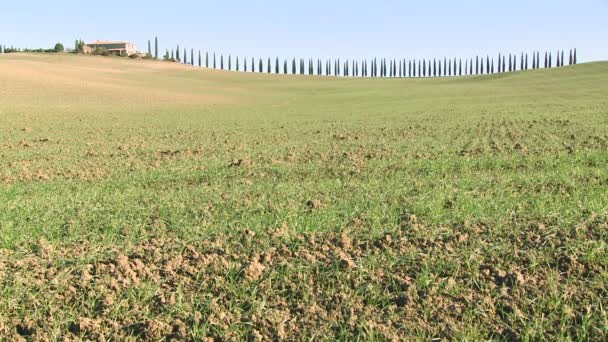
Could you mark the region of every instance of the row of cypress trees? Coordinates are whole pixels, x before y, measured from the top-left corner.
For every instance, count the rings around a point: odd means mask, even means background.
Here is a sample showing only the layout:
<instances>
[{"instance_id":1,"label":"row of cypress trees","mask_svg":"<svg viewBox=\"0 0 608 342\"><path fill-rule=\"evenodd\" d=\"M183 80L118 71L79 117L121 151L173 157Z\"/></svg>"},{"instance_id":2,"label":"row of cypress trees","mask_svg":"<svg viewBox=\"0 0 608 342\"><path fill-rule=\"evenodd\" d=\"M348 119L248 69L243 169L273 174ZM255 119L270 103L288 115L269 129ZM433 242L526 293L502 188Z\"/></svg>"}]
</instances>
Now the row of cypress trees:
<instances>
[{"instance_id":1,"label":"row of cypress trees","mask_svg":"<svg viewBox=\"0 0 608 342\"><path fill-rule=\"evenodd\" d=\"M559 67L577 64L577 50L572 48L567 56L563 50L554 54L545 51L543 55L538 51L534 51L531 55L527 53L503 55L499 54L496 60L488 56L478 56L468 59L457 58L400 60L395 59L377 58L366 60L328 60L295 58L281 61L278 57L274 59L250 58L243 58L220 54L205 52L204 57L199 49L195 57L195 49L183 49L183 54L178 44L175 49L167 49L163 59L201 67L233 71L284 74L318 75L354 77L437 77L488 74L510 72L520 70ZM152 43L148 40L148 54L159 60L158 40L157 36L154 40L154 54L152 54Z\"/></svg>"}]
</instances>

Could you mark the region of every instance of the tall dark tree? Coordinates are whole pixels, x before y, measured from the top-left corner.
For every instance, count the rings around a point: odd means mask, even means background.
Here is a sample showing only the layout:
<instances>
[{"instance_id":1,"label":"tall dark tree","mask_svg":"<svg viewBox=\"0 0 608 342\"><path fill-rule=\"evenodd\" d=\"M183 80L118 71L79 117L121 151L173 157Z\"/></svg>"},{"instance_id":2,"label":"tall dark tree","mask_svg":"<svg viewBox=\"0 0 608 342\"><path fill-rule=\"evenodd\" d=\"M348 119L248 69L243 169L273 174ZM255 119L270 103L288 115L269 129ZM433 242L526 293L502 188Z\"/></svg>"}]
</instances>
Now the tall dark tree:
<instances>
[{"instance_id":1,"label":"tall dark tree","mask_svg":"<svg viewBox=\"0 0 608 342\"><path fill-rule=\"evenodd\" d=\"M198 66L201 67L202 67L202 57L200 49L198 52Z\"/></svg>"},{"instance_id":2,"label":"tall dark tree","mask_svg":"<svg viewBox=\"0 0 608 342\"><path fill-rule=\"evenodd\" d=\"M255 60L253 56L251 59L251 72L254 73L255 71Z\"/></svg>"},{"instance_id":3,"label":"tall dark tree","mask_svg":"<svg viewBox=\"0 0 608 342\"><path fill-rule=\"evenodd\" d=\"M490 59L488 54L486 57L486 74L490 74Z\"/></svg>"},{"instance_id":4,"label":"tall dark tree","mask_svg":"<svg viewBox=\"0 0 608 342\"><path fill-rule=\"evenodd\" d=\"M224 59L223 54L220 54L220 69L223 70L224 70Z\"/></svg>"},{"instance_id":5,"label":"tall dark tree","mask_svg":"<svg viewBox=\"0 0 608 342\"><path fill-rule=\"evenodd\" d=\"M180 53L180 49L178 44L176 50L175 59L179 62L181 62Z\"/></svg>"},{"instance_id":6,"label":"tall dark tree","mask_svg":"<svg viewBox=\"0 0 608 342\"><path fill-rule=\"evenodd\" d=\"M528 70L528 53L526 53L525 56L525 65L524 63L525 69L523 70Z\"/></svg>"},{"instance_id":7,"label":"tall dark tree","mask_svg":"<svg viewBox=\"0 0 608 342\"><path fill-rule=\"evenodd\" d=\"M236 71L239 72L240 70L240 61L238 55L236 58Z\"/></svg>"},{"instance_id":8,"label":"tall dark tree","mask_svg":"<svg viewBox=\"0 0 608 342\"><path fill-rule=\"evenodd\" d=\"M171 50L171 56L170 58L173 62L175 59L175 57L174 50Z\"/></svg>"},{"instance_id":9,"label":"tall dark tree","mask_svg":"<svg viewBox=\"0 0 608 342\"><path fill-rule=\"evenodd\" d=\"M267 60L267 73L271 73L272 68L271 65L271 60L269 57Z\"/></svg>"},{"instance_id":10,"label":"tall dark tree","mask_svg":"<svg viewBox=\"0 0 608 342\"><path fill-rule=\"evenodd\" d=\"M262 58L259 58L258 69L258 73L263 73L263 65Z\"/></svg>"},{"instance_id":11,"label":"tall dark tree","mask_svg":"<svg viewBox=\"0 0 608 342\"><path fill-rule=\"evenodd\" d=\"M480 74L479 73L479 57L477 56L476 55L475 71L476 75Z\"/></svg>"},{"instance_id":12,"label":"tall dark tree","mask_svg":"<svg viewBox=\"0 0 608 342\"><path fill-rule=\"evenodd\" d=\"M154 57L155 59L159 59L159 55L158 48L159 50L158 43L158 37L155 37L155 53Z\"/></svg>"},{"instance_id":13,"label":"tall dark tree","mask_svg":"<svg viewBox=\"0 0 608 342\"><path fill-rule=\"evenodd\" d=\"M491 73L494 74L494 60L492 57L491 64Z\"/></svg>"},{"instance_id":14,"label":"tall dark tree","mask_svg":"<svg viewBox=\"0 0 608 342\"><path fill-rule=\"evenodd\" d=\"M425 77L426 77L426 59L423 59L422 68L422 76Z\"/></svg>"},{"instance_id":15,"label":"tall dark tree","mask_svg":"<svg viewBox=\"0 0 608 342\"><path fill-rule=\"evenodd\" d=\"M151 42L152 41L148 40L148 55L151 56L152 56Z\"/></svg>"},{"instance_id":16,"label":"tall dark tree","mask_svg":"<svg viewBox=\"0 0 608 342\"><path fill-rule=\"evenodd\" d=\"M452 60L451 57L448 61L448 76L452 76Z\"/></svg>"},{"instance_id":17,"label":"tall dark tree","mask_svg":"<svg viewBox=\"0 0 608 342\"><path fill-rule=\"evenodd\" d=\"M460 76L462 76L462 59L459 59L458 74Z\"/></svg>"},{"instance_id":18,"label":"tall dark tree","mask_svg":"<svg viewBox=\"0 0 608 342\"><path fill-rule=\"evenodd\" d=\"M563 68L564 64L564 50L562 50L561 53L561 65Z\"/></svg>"},{"instance_id":19,"label":"tall dark tree","mask_svg":"<svg viewBox=\"0 0 608 342\"><path fill-rule=\"evenodd\" d=\"M248 72L248 70L247 57L246 57L243 59L244 63L244 72Z\"/></svg>"},{"instance_id":20,"label":"tall dark tree","mask_svg":"<svg viewBox=\"0 0 608 342\"><path fill-rule=\"evenodd\" d=\"M474 59L470 58L469 65L469 75L473 75L473 60Z\"/></svg>"},{"instance_id":21,"label":"tall dark tree","mask_svg":"<svg viewBox=\"0 0 608 342\"><path fill-rule=\"evenodd\" d=\"M194 66L195 62L194 64L194 49L191 49L191 57L190 61L192 66Z\"/></svg>"},{"instance_id":22,"label":"tall dark tree","mask_svg":"<svg viewBox=\"0 0 608 342\"><path fill-rule=\"evenodd\" d=\"M183 51L184 53L183 55L184 59L184 64L187 64L187 52L185 47Z\"/></svg>"},{"instance_id":23,"label":"tall dark tree","mask_svg":"<svg viewBox=\"0 0 608 342\"><path fill-rule=\"evenodd\" d=\"M275 73L278 74L280 73L279 60L278 56L277 58L276 56L275 65Z\"/></svg>"},{"instance_id":24,"label":"tall dark tree","mask_svg":"<svg viewBox=\"0 0 608 342\"><path fill-rule=\"evenodd\" d=\"M544 67L547 68L548 68L548 54L549 53L545 52L545 56Z\"/></svg>"},{"instance_id":25,"label":"tall dark tree","mask_svg":"<svg viewBox=\"0 0 608 342\"><path fill-rule=\"evenodd\" d=\"M232 70L232 63L231 56L229 53L228 62L228 69L229 71Z\"/></svg>"},{"instance_id":26,"label":"tall dark tree","mask_svg":"<svg viewBox=\"0 0 608 342\"><path fill-rule=\"evenodd\" d=\"M498 73L501 73L502 72L501 65L501 61L502 55L503 54L499 53L498 58Z\"/></svg>"}]
</instances>

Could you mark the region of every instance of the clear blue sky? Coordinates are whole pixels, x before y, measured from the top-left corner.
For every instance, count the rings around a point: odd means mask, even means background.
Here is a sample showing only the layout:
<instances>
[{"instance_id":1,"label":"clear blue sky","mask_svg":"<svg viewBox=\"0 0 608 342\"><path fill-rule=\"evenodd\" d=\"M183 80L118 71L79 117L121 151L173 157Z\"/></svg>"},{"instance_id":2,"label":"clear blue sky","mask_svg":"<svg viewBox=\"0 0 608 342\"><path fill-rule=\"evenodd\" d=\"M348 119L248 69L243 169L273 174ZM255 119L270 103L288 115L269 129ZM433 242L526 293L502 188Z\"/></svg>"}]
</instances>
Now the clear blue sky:
<instances>
[{"instance_id":1,"label":"clear blue sky","mask_svg":"<svg viewBox=\"0 0 608 342\"><path fill-rule=\"evenodd\" d=\"M527 51L578 48L580 61L608 60L608 0L527 0L488 1L474 0L452 1L396 1L382 0L370 1L314 0L300 1L182 0L172 1L104 0L95 2L70 0L7 1L0 6L0 44L28 47L52 47L57 40L72 48L74 39L93 40L128 40L136 43L141 50L147 50L147 40L159 36L161 51L178 43L184 47L242 56L271 57L367 58L375 56L412 58L457 57Z\"/></svg>"}]
</instances>

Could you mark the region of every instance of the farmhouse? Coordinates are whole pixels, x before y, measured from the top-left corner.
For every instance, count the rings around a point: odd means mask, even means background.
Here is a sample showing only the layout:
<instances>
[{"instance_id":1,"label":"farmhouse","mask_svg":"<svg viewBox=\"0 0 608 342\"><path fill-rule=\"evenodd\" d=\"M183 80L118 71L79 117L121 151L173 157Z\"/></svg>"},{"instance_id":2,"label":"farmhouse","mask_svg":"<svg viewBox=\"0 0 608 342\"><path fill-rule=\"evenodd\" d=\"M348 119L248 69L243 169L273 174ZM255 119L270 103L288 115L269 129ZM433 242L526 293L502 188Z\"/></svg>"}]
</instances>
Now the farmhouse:
<instances>
[{"instance_id":1,"label":"farmhouse","mask_svg":"<svg viewBox=\"0 0 608 342\"><path fill-rule=\"evenodd\" d=\"M137 52L137 48L135 44L129 42L111 41L99 41L99 40L92 43L86 44L84 50L85 53L91 53L98 48L104 49L115 55L129 55L133 54Z\"/></svg>"}]
</instances>

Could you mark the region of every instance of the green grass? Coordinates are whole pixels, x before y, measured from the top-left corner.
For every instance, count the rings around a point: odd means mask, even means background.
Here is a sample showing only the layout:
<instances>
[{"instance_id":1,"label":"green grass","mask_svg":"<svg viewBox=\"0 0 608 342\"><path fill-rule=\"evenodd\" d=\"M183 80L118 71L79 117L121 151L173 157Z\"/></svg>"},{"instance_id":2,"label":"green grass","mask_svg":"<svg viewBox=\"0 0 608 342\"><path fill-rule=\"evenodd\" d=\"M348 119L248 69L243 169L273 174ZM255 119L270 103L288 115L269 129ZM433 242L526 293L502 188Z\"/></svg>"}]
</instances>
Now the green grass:
<instances>
[{"instance_id":1,"label":"green grass","mask_svg":"<svg viewBox=\"0 0 608 342\"><path fill-rule=\"evenodd\" d=\"M117 338L244 339L266 338L363 340L444 338L451 339L602 340L607 338L608 268L608 62L598 62L562 68L486 76L431 79L353 79L218 72L148 61L64 55L9 54L0 56L0 287L0 336ZM261 274L248 272L262 264Z\"/></svg>"}]
</instances>

